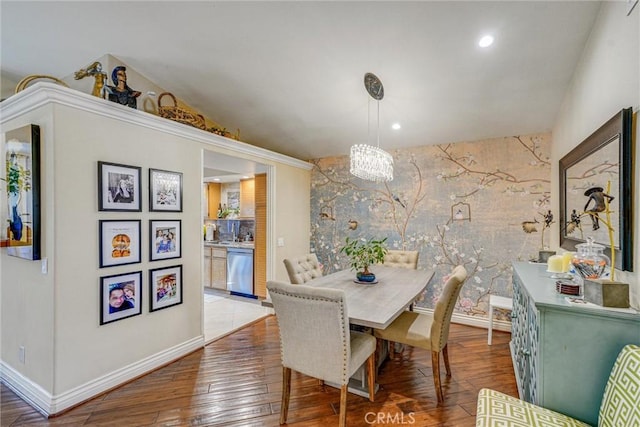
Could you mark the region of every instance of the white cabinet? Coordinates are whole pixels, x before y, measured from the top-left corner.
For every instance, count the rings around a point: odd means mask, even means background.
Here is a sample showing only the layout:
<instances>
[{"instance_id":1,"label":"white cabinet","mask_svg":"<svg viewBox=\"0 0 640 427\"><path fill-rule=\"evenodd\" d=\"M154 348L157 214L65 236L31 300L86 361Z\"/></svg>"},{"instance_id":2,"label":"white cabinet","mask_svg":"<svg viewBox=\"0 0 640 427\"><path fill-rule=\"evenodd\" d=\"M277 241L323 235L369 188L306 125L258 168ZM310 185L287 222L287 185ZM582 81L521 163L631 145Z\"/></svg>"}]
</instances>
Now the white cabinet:
<instances>
[{"instance_id":1,"label":"white cabinet","mask_svg":"<svg viewBox=\"0 0 640 427\"><path fill-rule=\"evenodd\" d=\"M227 289L227 249L223 247L212 247L211 278L211 285L213 288L225 290Z\"/></svg>"},{"instance_id":2,"label":"white cabinet","mask_svg":"<svg viewBox=\"0 0 640 427\"><path fill-rule=\"evenodd\" d=\"M212 268L212 248L207 246L204 247L203 278L203 285L206 287L212 287L212 273L211 275Z\"/></svg>"}]
</instances>

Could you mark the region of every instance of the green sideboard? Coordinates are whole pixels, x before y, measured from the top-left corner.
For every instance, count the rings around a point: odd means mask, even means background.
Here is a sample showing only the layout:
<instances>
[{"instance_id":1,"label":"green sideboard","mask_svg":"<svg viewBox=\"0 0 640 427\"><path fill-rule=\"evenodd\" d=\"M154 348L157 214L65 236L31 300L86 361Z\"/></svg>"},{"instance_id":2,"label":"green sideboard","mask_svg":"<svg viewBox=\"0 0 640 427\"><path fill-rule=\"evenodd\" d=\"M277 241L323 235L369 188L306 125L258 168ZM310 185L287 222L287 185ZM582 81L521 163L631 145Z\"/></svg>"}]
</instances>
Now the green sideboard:
<instances>
[{"instance_id":1,"label":"green sideboard","mask_svg":"<svg viewBox=\"0 0 640 427\"><path fill-rule=\"evenodd\" d=\"M515 262L513 266L513 300L511 352L520 398L524 400L565 414L593 425L598 425L598 412L605 385L616 357L624 345L629 343L640 344L640 313L630 309L607 309L599 307L585 307L569 303L564 296L555 291L555 279L550 278L551 273L546 272L546 264Z\"/></svg>"}]
</instances>

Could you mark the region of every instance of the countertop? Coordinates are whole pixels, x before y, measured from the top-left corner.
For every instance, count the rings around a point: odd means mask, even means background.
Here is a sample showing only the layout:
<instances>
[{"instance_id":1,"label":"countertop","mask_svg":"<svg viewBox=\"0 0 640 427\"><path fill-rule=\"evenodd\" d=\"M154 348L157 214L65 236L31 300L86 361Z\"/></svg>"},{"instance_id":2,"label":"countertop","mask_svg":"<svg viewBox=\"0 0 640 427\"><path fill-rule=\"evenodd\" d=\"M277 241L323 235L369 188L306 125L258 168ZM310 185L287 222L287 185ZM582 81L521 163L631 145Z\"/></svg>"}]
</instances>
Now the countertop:
<instances>
[{"instance_id":1,"label":"countertop","mask_svg":"<svg viewBox=\"0 0 640 427\"><path fill-rule=\"evenodd\" d=\"M254 241L248 242L215 242L203 241L205 247L233 248L254 249Z\"/></svg>"}]
</instances>

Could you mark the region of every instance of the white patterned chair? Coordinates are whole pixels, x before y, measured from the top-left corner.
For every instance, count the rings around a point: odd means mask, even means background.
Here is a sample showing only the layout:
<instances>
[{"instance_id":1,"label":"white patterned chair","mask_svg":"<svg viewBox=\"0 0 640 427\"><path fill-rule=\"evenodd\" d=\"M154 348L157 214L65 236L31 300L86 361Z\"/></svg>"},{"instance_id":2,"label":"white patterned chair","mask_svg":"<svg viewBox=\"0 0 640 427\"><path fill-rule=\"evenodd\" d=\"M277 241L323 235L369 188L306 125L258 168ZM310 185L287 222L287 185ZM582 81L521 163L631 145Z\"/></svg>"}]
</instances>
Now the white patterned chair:
<instances>
[{"instance_id":1,"label":"white patterned chair","mask_svg":"<svg viewBox=\"0 0 640 427\"><path fill-rule=\"evenodd\" d=\"M605 389L599 412L598 427L621 427L640 426L640 346L630 344L625 346L618 355L613 367ZM495 427L499 426L518 427L554 426L561 427L584 427L589 425L563 414L546 409L490 389L482 389L479 394L477 404L476 427Z\"/></svg>"},{"instance_id":2,"label":"white patterned chair","mask_svg":"<svg viewBox=\"0 0 640 427\"><path fill-rule=\"evenodd\" d=\"M317 257L314 253L311 253L288 259L284 259L284 262L291 284L303 284L315 278L320 277L323 275L322 269Z\"/></svg>"},{"instance_id":3,"label":"white patterned chair","mask_svg":"<svg viewBox=\"0 0 640 427\"><path fill-rule=\"evenodd\" d=\"M341 385L339 426L346 426L346 407L349 378L367 361L369 400L374 402L375 384L375 360L376 340L372 335L350 330L344 290L323 288L269 281L267 285L273 304L279 327L283 373L283 382L280 424L286 423L291 389L291 370L319 379Z\"/></svg>"}]
</instances>

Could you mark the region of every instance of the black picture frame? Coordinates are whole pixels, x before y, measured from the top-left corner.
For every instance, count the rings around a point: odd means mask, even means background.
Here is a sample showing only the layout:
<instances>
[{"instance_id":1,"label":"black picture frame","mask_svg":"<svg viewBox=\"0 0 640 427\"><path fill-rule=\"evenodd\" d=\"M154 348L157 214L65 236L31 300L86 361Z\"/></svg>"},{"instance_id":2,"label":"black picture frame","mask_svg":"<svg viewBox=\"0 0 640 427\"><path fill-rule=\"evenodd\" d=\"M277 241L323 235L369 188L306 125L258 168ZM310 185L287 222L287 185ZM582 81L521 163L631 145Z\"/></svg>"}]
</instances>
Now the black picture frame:
<instances>
[{"instance_id":1,"label":"black picture frame","mask_svg":"<svg viewBox=\"0 0 640 427\"><path fill-rule=\"evenodd\" d=\"M181 220L158 220L149 220L149 253L150 261L154 261L181 258Z\"/></svg>"},{"instance_id":2,"label":"black picture frame","mask_svg":"<svg viewBox=\"0 0 640 427\"><path fill-rule=\"evenodd\" d=\"M154 212L182 212L183 206L183 196L182 198L183 186L182 182L183 174L180 172L149 168L149 211Z\"/></svg>"},{"instance_id":3,"label":"black picture frame","mask_svg":"<svg viewBox=\"0 0 640 427\"><path fill-rule=\"evenodd\" d=\"M138 212L142 212L141 193L141 167L107 162L98 160L98 211L117 211Z\"/></svg>"},{"instance_id":4,"label":"black picture frame","mask_svg":"<svg viewBox=\"0 0 640 427\"><path fill-rule=\"evenodd\" d=\"M596 235L595 242L606 246L605 254L611 258L611 251L615 249L615 268L626 271L633 271L633 173L632 108L624 108L572 150L559 161L560 223L560 246L571 251L575 250L577 244L586 242L586 237ZM611 220L615 233L613 249L607 237L608 230L605 225L593 231L593 219L582 212L588 199L583 193L590 188L597 186L606 189L608 181L610 185L610 191L613 198L610 209L616 216ZM572 222L572 214L579 217L579 228ZM576 202L576 194L580 202Z\"/></svg>"},{"instance_id":5,"label":"black picture frame","mask_svg":"<svg viewBox=\"0 0 640 427\"><path fill-rule=\"evenodd\" d=\"M99 268L118 266L139 263L141 262L141 220L99 220Z\"/></svg>"},{"instance_id":6,"label":"black picture frame","mask_svg":"<svg viewBox=\"0 0 640 427\"><path fill-rule=\"evenodd\" d=\"M100 325L102 325L142 314L142 271L126 273L100 277Z\"/></svg>"},{"instance_id":7,"label":"black picture frame","mask_svg":"<svg viewBox=\"0 0 640 427\"><path fill-rule=\"evenodd\" d=\"M175 265L173 266L154 269L149 270L149 311L152 312L178 305L183 303L182 265Z\"/></svg>"},{"instance_id":8,"label":"black picture frame","mask_svg":"<svg viewBox=\"0 0 640 427\"><path fill-rule=\"evenodd\" d=\"M6 218L3 213L3 226L8 225L7 240L2 242L2 246L7 246L7 255L22 258L28 260L41 260L41 179L40 126L31 124L5 132L6 195L8 206Z\"/></svg>"}]
</instances>

